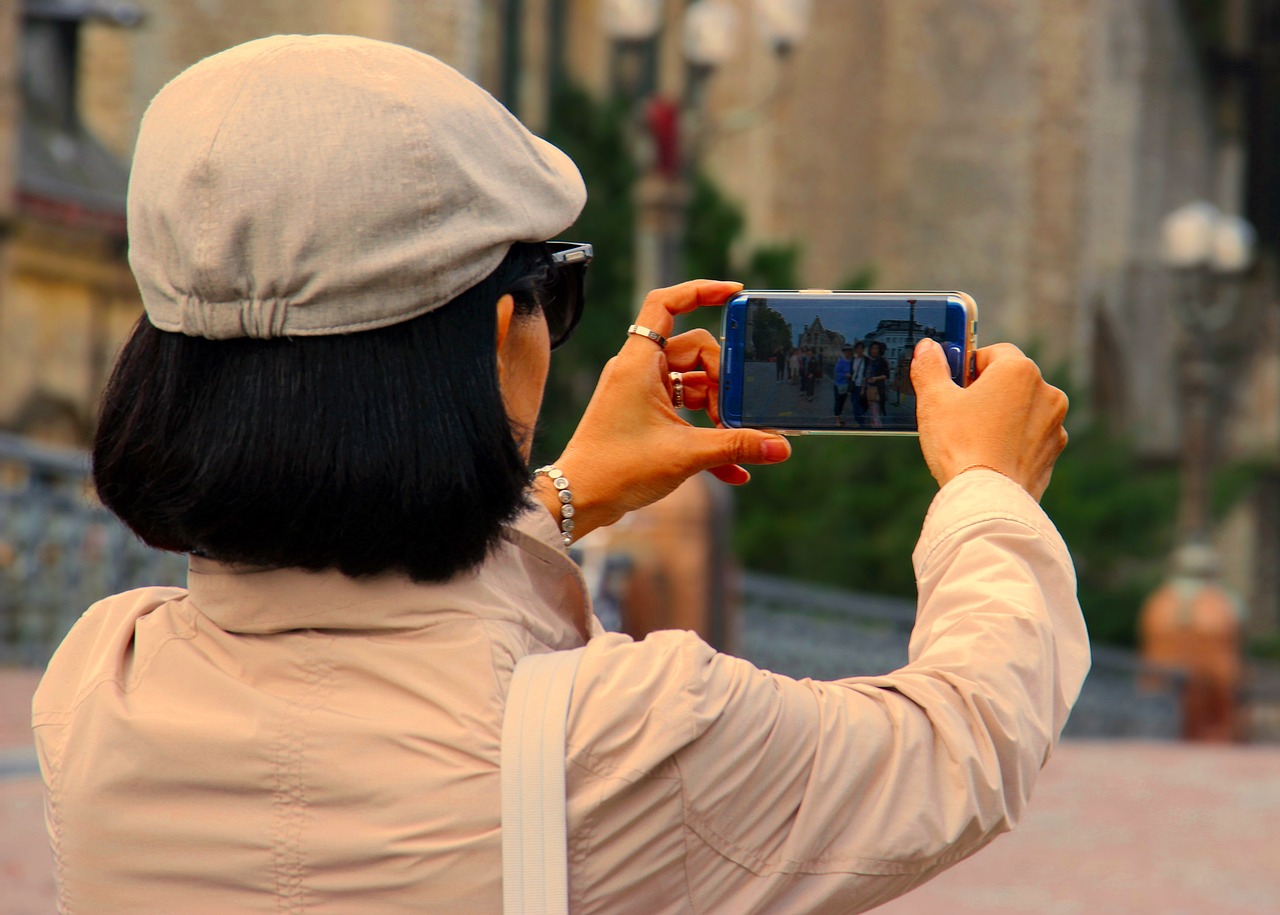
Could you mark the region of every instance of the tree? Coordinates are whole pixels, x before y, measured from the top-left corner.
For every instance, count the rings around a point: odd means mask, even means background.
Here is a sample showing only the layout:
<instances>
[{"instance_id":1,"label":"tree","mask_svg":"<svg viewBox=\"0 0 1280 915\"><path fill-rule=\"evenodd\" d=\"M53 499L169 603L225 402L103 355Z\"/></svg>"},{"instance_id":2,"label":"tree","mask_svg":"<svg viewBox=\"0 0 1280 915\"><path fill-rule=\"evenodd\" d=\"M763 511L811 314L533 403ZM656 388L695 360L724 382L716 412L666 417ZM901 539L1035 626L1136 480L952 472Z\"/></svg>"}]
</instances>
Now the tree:
<instances>
[{"instance_id":1,"label":"tree","mask_svg":"<svg viewBox=\"0 0 1280 915\"><path fill-rule=\"evenodd\" d=\"M790 347L793 337L791 325L787 323L781 314L774 309L762 304L752 306L750 314L752 332L751 347L746 354L748 360L766 360L777 351L784 351Z\"/></svg>"}]
</instances>

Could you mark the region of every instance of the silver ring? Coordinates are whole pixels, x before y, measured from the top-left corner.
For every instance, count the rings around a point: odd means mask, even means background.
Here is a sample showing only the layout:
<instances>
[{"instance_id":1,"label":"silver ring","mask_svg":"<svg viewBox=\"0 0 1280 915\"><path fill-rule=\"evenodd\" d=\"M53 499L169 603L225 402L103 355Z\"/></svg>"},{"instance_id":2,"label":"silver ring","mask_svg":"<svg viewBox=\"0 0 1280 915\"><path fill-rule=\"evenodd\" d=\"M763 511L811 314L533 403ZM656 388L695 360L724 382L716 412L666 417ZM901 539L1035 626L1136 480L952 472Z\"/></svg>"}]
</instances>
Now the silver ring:
<instances>
[{"instance_id":1,"label":"silver ring","mask_svg":"<svg viewBox=\"0 0 1280 915\"><path fill-rule=\"evenodd\" d=\"M672 398L674 406L678 409L684 409L684 389L682 373L676 372L670 372L669 375L672 385Z\"/></svg>"},{"instance_id":2,"label":"silver ring","mask_svg":"<svg viewBox=\"0 0 1280 915\"><path fill-rule=\"evenodd\" d=\"M628 327L628 333L647 338L655 343L661 348L665 349L667 342L667 338L653 330L643 326L633 324Z\"/></svg>"}]
</instances>

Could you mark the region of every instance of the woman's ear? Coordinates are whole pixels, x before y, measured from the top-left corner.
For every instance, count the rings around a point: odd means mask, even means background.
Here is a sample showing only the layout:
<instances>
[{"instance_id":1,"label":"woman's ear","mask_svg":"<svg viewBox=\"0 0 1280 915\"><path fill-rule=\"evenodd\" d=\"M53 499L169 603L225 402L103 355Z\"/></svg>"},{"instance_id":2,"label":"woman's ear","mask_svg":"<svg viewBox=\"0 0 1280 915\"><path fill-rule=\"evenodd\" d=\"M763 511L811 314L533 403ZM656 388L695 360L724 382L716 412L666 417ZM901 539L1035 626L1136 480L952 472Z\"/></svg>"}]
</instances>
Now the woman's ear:
<instances>
[{"instance_id":1,"label":"woman's ear","mask_svg":"<svg viewBox=\"0 0 1280 915\"><path fill-rule=\"evenodd\" d=\"M495 343L499 385L503 385L505 372L504 347L508 337L514 313L514 297L508 293L500 297L496 304L496 338Z\"/></svg>"},{"instance_id":2,"label":"woman's ear","mask_svg":"<svg viewBox=\"0 0 1280 915\"><path fill-rule=\"evenodd\" d=\"M514 313L514 297L508 292L502 296L496 304L496 347L499 351L504 344L509 330L512 317Z\"/></svg>"}]
</instances>

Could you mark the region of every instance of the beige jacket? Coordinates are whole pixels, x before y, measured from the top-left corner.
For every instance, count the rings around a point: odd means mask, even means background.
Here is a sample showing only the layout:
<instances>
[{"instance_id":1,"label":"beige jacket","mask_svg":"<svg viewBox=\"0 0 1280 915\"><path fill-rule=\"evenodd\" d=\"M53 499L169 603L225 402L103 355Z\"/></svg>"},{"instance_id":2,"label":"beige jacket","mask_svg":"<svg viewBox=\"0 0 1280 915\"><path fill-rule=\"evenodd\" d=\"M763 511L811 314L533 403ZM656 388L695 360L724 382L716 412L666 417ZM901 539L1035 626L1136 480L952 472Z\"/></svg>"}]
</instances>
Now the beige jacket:
<instances>
[{"instance_id":1,"label":"beige jacket","mask_svg":"<svg viewBox=\"0 0 1280 915\"><path fill-rule=\"evenodd\" d=\"M527 514L477 575L444 585L417 585L394 576L362 581L292 570L233 570L193 558L188 590L148 588L111 597L89 609L60 648L35 697L33 719L47 790L47 815L64 912L498 913L501 909L498 741L507 686L519 656L582 645L590 614L581 579L545 512ZM1068 553L1052 525L1025 491L991 471L972 471L948 485L934 501L914 556L921 600L907 667L889 675L828 682L795 681L714 651L689 632L661 632L639 642L595 629L577 677L567 737L571 906L576 913L855 912L894 897L971 853L1017 821L1085 676L1090 658Z\"/></svg>"}]
</instances>

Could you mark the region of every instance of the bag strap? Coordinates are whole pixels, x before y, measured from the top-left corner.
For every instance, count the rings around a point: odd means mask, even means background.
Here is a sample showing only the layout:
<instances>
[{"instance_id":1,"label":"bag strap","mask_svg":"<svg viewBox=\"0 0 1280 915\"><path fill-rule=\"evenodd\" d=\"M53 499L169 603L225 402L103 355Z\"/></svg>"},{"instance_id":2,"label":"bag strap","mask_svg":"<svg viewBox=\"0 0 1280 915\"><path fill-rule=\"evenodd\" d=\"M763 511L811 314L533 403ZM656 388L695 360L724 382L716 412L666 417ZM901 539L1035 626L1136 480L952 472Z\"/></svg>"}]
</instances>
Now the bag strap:
<instances>
[{"instance_id":1,"label":"bag strap","mask_svg":"<svg viewBox=\"0 0 1280 915\"><path fill-rule=\"evenodd\" d=\"M508 695L502 728L501 774L503 883L504 911L508 915L560 915L568 912L568 882L565 780L566 724L575 675L585 648L524 656L516 665Z\"/></svg>"}]
</instances>

